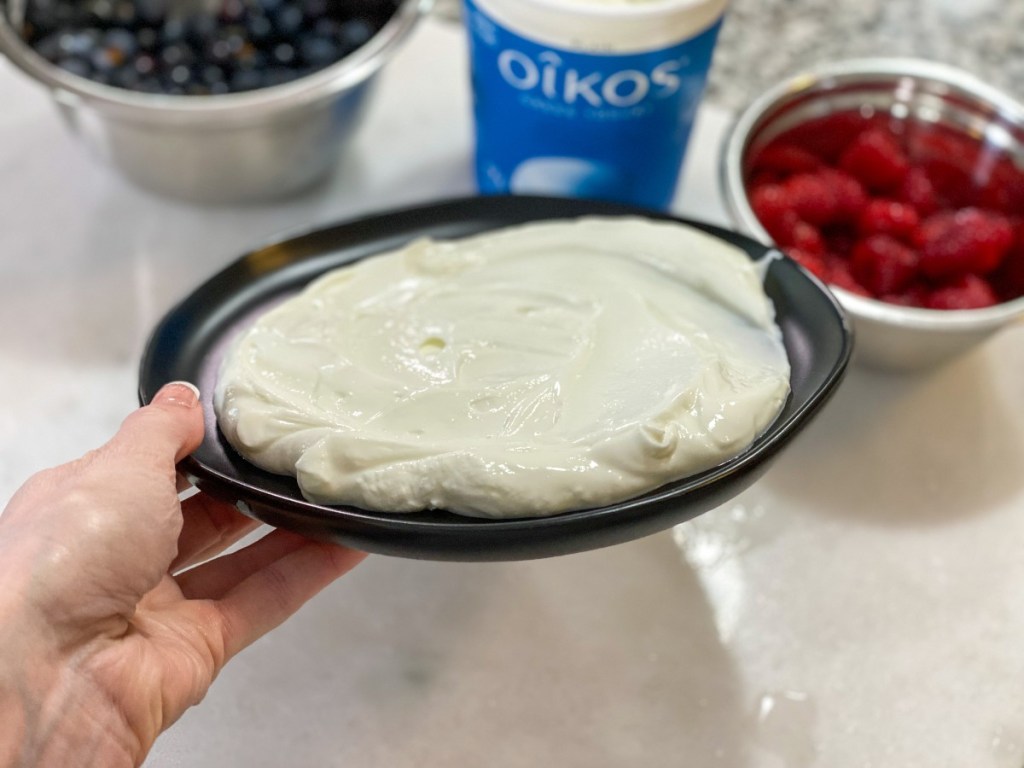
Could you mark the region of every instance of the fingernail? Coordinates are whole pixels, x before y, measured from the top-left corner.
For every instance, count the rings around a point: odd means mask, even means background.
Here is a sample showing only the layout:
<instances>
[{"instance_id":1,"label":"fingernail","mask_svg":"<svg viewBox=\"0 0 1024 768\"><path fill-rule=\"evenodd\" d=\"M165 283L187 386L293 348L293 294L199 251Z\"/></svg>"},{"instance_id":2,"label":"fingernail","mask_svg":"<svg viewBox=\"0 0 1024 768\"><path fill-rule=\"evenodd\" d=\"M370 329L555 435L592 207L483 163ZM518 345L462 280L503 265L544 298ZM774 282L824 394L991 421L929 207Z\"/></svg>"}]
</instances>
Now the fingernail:
<instances>
[{"instance_id":1,"label":"fingernail","mask_svg":"<svg viewBox=\"0 0 1024 768\"><path fill-rule=\"evenodd\" d=\"M163 386L154 397L153 402L159 402L191 408L196 406L199 401L200 393L197 387L188 381L174 381Z\"/></svg>"}]
</instances>

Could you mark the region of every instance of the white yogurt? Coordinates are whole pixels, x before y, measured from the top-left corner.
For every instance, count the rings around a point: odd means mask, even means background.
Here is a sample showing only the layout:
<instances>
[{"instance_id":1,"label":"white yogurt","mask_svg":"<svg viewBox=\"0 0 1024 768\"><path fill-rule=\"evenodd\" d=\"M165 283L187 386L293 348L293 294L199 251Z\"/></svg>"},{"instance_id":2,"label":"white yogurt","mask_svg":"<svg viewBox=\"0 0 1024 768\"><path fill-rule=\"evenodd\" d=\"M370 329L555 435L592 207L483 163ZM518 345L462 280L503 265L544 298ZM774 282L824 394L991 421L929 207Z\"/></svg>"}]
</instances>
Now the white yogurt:
<instances>
[{"instance_id":1,"label":"white yogurt","mask_svg":"<svg viewBox=\"0 0 1024 768\"><path fill-rule=\"evenodd\" d=\"M238 339L223 363L214 401L221 429L233 446L252 462L273 472L294 475L308 500L396 512L437 508L482 517L540 516L619 501L713 466L743 451L777 415L789 392L789 364L755 265L736 248L688 227L643 219L587 219L527 225L450 242L423 241L331 272L262 317Z\"/></svg>"}]
</instances>

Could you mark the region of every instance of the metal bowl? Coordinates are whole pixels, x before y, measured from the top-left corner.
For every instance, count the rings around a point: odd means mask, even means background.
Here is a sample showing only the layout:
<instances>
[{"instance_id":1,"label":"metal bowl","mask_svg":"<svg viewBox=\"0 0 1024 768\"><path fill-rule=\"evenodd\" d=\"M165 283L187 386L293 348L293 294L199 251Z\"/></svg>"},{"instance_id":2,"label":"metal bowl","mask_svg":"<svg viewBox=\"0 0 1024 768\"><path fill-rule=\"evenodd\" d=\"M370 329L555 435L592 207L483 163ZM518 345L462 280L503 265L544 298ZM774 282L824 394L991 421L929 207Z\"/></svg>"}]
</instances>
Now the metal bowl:
<instances>
[{"instance_id":1,"label":"metal bowl","mask_svg":"<svg viewBox=\"0 0 1024 768\"><path fill-rule=\"evenodd\" d=\"M1024 168L1024 106L959 69L923 60L879 58L839 62L797 75L774 87L750 104L733 124L723 147L720 169L728 208L739 229L766 243L772 239L756 217L747 198L745 182L751 156L778 135L806 121L839 112L860 111L866 115L884 113L891 119L943 126L974 137L986 143L986 157L1009 156ZM933 310L895 305L863 297L836 287L831 288L852 320L856 337L856 359L871 366L893 370L913 370L935 366L967 350L1007 324L1024 317L1024 297L978 310Z\"/></svg>"},{"instance_id":2,"label":"metal bowl","mask_svg":"<svg viewBox=\"0 0 1024 768\"><path fill-rule=\"evenodd\" d=\"M363 46L333 65L290 83L242 93L212 96L179 96L139 93L97 83L55 67L32 50L19 34L18 2L0 4L0 52L24 72L50 90L65 120L91 147L141 187L191 201L224 203L273 198L292 193L327 175L334 166L339 147L353 131L364 109L374 75L394 54L429 5L429 0L405 0L388 22Z\"/></svg>"}]
</instances>

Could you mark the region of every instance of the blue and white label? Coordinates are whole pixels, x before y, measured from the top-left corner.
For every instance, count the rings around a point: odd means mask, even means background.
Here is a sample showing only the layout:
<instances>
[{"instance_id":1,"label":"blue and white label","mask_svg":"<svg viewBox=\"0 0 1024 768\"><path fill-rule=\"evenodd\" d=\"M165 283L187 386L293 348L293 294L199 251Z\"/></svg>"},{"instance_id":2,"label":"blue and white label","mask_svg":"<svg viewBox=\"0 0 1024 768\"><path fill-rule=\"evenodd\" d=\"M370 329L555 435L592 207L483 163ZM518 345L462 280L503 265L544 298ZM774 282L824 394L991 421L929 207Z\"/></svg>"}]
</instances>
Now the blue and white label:
<instances>
[{"instance_id":1,"label":"blue and white label","mask_svg":"<svg viewBox=\"0 0 1024 768\"><path fill-rule=\"evenodd\" d=\"M470 0L466 0L466 18L470 41L476 127L477 180L482 193L546 194L614 200L664 210L672 201L693 121L703 90L721 20L691 39L661 50L623 54L597 54L559 49L533 41L502 26Z\"/></svg>"}]
</instances>

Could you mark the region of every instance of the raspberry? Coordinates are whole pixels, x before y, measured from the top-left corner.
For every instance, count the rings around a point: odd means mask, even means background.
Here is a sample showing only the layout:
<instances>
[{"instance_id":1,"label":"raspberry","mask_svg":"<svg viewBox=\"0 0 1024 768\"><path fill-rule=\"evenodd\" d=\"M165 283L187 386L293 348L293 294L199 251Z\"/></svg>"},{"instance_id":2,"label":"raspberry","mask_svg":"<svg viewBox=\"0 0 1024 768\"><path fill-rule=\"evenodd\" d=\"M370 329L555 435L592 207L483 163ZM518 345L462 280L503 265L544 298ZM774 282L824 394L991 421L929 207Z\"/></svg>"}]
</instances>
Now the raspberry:
<instances>
[{"instance_id":1,"label":"raspberry","mask_svg":"<svg viewBox=\"0 0 1024 768\"><path fill-rule=\"evenodd\" d=\"M908 153L914 165L920 168L931 184L940 206L954 208L970 206L978 191L972 177L973 170L978 166L980 144L976 141L940 128L919 128L909 137ZM920 211L924 216L926 211Z\"/></svg>"},{"instance_id":2,"label":"raspberry","mask_svg":"<svg viewBox=\"0 0 1024 768\"><path fill-rule=\"evenodd\" d=\"M871 298L870 292L856 280L852 274L848 263L840 260L834 260L829 263L828 282L851 293Z\"/></svg>"},{"instance_id":3,"label":"raspberry","mask_svg":"<svg viewBox=\"0 0 1024 768\"><path fill-rule=\"evenodd\" d=\"M752 166L754 173L765 172L778 175L781 179L794 174L815 171L821 166L821 161L813 154L790 143L773 142L764 148L756 157Z\"/></svg>"},{"instance_id":4,"label":"raspberry","mask_svg":"<svg viewBox=\"0 0 1024 768\"><path fill-rule=\"evenodd\" d=\"M872 235L857 243L851 255L851 271L856 280L876 296L898 293L908 286L917 274L919 256L916 252L897 240L886 234Z\"/></svg>"},{"instance_id":5,"label":"raspberry","mask_svg":"<svg viewBox=\"0 0 1024 768\"><path fill-rule=\"evenodd\" d=\"M935 212L939 207L938 199L934 188L926 173L921 168L912 167L907 173L896 195L897 199L914 207L919 217L925 217Z\"/></svg>"},{"instance_id":6,"label":"raspberry","mask_svg":"<svg viewBox=\"0 0 1024 768\"><path fill-rule=\"evenodd\" d=\"M813 154L829 165L834 165L845 148L869 125L869 121L857 112L843 112L821 117L796 126L785 133L787 142L798 146Z\"/></svg>"},{"instance_id":7,"label":"raspberry","mask_svg":"<svg viewBox=\"0 0 1024 768\"><path fill-rule=\"evenodd\" d=\"M939 279L956 277L967 273L986 274L997 268L1014 242L1014 233L1010 223L1004 216L974 208L967 208L956 211L947 211L934 214L925 220L919 228L915 238L921 254L920 265L922 272L929 277Z\"/></svg>"},{"instance_id":8,"label":"raspberry","mask_svg":"<svg viewBox=\"0 0 1024 768\"><path fill-rule=\"evenodd\" d=\"M819 226L829 223L835 216L838 209L838 200L828 179L814 174L799 174L789 178L783 185L784 193L792 210L803 220L814 225Z\"/></svg>"},{"instance_id":9,"label":"raspberry","mask_svg":"<svg viewBox=\"0 0 1024 768\"><path fill-rule=\"evenodd\" d=\"M858 239L856 232L845 228L828 228L823 233L826 244L826 248L833 253L839 255L848 256L852 250Z\"/></svg>"},{"instance_id":10,"label":"raspberry","mask_svg":"<svg viewBox=\"0 0 1024 768\"><path fill-rule=\"evenodd\" d=\"M963 169L943 158L933 158L921 163L920 168L927 177L935 192L940 208L962 208L970 206L977 191L971 179L970 172Z\"/></svg>"},{"instance_id":11,"label":"raspberry","mask_svg":"<svg viewBox=\"0 0 1024 768\"><path fill-rule=\"evenodd\" d=\"M898 187L902 182L909 168L909 162L896 140L890 135L879 129L873 128L863 132L843 151L839 161L839 167L856 178L869 189L882 192Z\"/></svg>"},{"instance_id":12,"label":"raspberry","mask_svg":"<svg viewBox=\"0 0 1024 768\"><path fill-rule=\"evenodd\" d=\"M977 206L1010 214L1014 214L1024 211L1024 175L1009 158L1001 158L992 168L986 183L980 191Z\"/></svg>"},{"instance_id":13,"label":"raspberry","mask_svg":"<svg viewBox=\"0 0 1024 768\"><path fill-rule=\"evenodd\" d=\"M813 226L803 221L798 221L793 228L791 237L788 246L816 256L821 256L825 253L826 245L821 233Z\"/></svg>"},{"instance_id":14,"label":"raspberry","mask_svg":"<svg viewBox=\"0 0 1024 768\"><path fill-rule=\"evenodd\" d=\"M1007 253L998 269L990 275L990 280L1000 297L1004 300L1010 300L1024 295L1024 221L1017 223L1015 241Z\"/></svg>"},{"instance_id":15,"label":"raspberry","mask_svg":"<svg viewBox=\"0 0 1024 768\"><path fill-rule=\"evenodd\" d=\"M910 241L920 222L916 209L907 204L883 199L877 199L869 202L862 213L859 222L859 231L862 236L867 236L875 234L885 234L900 240Z\"/></svg>"},{"instance_id":16,"label":"raspberry","mask_svg":"<svg viewBox=\"0 0 1024 768\"><path fill-rule=\"evenodd\" d=\"M825 262L820 254L812 253L796 248L790 248L786 250L787 255L807 270L823 281L827 279L827 270Z\"/></svg>"},{"instance_id":17,"label":"raspberry","mask_svg":"<svg viewBox=\"0 0 1024 768\"><path fill-rule=\"evenodd\" d=\"M931 309L951 310L984 308L998 303L998 299L988 282L977 275L966 274L957 278L953 281L933 291L928 298L926 306Z\"/></svg>"},{"instance_id":18,"label":"raspberry","mask_svg":"<svg viewBox=\"0 0 1024 768\"><path fill-rule=\"evenodd\" d=\"M929 289L923 284L915 282L899 293L895 293L885 294L879 297L884 302L910 307L915 307L922 308L926 306L930 293Z\"/></svg>"},{"instance_id":19,"label":"raspberry","mask_svg":"<svg viewBox=\"0 0 1024 768\"><path fill-rule=\"evenodd\" d=\"M819 171L818 176L824 180L832 188L836 203L836 209L833 217L834 223L856 223L868 201L868 196L864 188L858 180L845 172L829 168Z\"/></svg>"},{"instance_id":20,"label":"raspberry","mask_svg":"<svg viewBox=\"0 0 1024 768\"><path fill-rule=\"evenodd\" d=\"M766 184L754 188L750 197L751 207L758 219L775 242L781 246L789 245L792 241L793 230L799 220L797 214L792 210L789 199L781 186L774 184Z\"/></svg>"}]
</instances>

